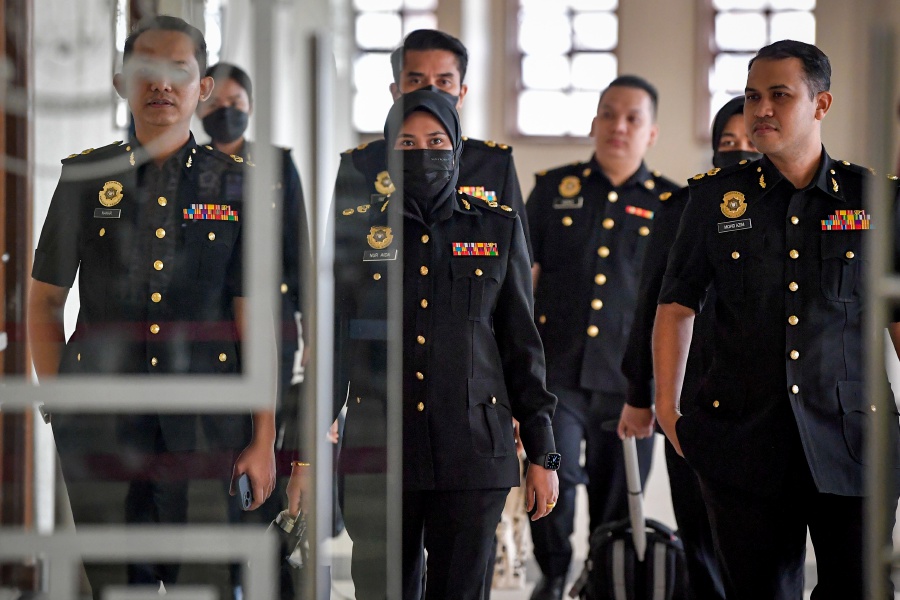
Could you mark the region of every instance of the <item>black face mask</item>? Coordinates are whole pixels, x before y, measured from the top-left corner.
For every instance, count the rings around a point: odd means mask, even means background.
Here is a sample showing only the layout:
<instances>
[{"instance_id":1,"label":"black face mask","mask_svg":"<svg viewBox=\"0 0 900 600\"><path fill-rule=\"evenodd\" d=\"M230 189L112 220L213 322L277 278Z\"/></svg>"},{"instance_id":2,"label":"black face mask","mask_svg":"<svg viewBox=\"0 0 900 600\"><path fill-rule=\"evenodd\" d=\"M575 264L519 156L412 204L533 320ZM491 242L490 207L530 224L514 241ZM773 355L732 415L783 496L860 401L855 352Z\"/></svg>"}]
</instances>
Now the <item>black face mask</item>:
<instances>
[{"instance_id":1,"label":"black face mask","mask_svg":"<svg viewBox=\"0 0 900 600\"><path fill-rule=\"evenodd\" d=\"M403 185L405 195L414 199L423 210L423 214L427 214L426 207L431 206L446 195L448 186L452 189L455 174L453 152L448 150L431 150L415 149L413 150L399 150L400 157L403 161Z\"/></svg>"},{"instance_id":2,"label":"black face mask","mask_svg":"<svg viewBox=\"0 0 900 600\"><path fill-rule=\"evenodd\" d=\"M757 152L745 151L717 151L713 155L713 165L718 168L723 168L737 164L743 160L753 161L762 158L762 154Z\"/></svg>"},{"instance_id":3,"label":"black face mask","mask_svg":"<svg viewBox=\"0 0 900 600\"><path fill-rule=\"evenodd\" d=\"M232 142L240 138L247 128L249 119L249 113L240 110L232 106L225 106L214 111L202 119L203 126L208 135L212 138L213 142L226 143Z\"/></svg>"}]
</instances>

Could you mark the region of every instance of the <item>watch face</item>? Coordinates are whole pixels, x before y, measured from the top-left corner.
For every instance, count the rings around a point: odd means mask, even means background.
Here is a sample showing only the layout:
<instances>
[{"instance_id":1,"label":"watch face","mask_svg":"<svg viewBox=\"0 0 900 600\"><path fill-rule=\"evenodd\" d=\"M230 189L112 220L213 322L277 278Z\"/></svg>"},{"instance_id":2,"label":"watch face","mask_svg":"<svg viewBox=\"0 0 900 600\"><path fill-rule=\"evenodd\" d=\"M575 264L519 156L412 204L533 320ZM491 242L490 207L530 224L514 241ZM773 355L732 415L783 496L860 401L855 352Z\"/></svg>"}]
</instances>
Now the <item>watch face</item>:
<instances>
[{"instance_id":1,"label":"watch face","mask_svg":"<svg viewBox=\"0 0 900 600\"><path fill-rule=\"evenodd\" d=\"M545 461L545 468L552 470L558 470L560 466L561 460L561 455L558 453L547 453Z\"/></svg>"}]
</instances>

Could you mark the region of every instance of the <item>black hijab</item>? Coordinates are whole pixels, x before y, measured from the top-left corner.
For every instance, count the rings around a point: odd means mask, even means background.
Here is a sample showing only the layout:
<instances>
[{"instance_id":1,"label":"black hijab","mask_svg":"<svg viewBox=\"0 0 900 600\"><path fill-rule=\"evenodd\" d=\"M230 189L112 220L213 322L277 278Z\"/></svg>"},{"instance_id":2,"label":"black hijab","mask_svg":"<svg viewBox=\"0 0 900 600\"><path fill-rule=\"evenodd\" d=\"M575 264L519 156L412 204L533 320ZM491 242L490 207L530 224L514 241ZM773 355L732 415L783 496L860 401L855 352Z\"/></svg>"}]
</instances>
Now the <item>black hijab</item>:
<instances>
[{"instance_id":1,"label":"black hijab","mask_svg":"<svg viewBox=\"0 0 900 600\"><path fill-rule=\"evenodd\" d=\"M405 205L425 219L455 194L458 180L460 158L463 146L460 122L453 97L430 86L423 89L401 95L389 111L384 128L389 171L394 181L403 183ZM407 116L417 111L429 112L441 123L451 142L452 150L411 150L393 149ZM403 174L395 172L402 168Z\"/></svg>"},{"instance_id":2,"label":"black hijab","mask_svg":"<svg viewBox=\"0 0 900 600\"><path fill-rule=\"evenodd\" d=\"M712 133L713 166L721 168L736 164L742 160L755 160L762 157L761 153L746 151L719 151L719 145L726 126L730 118L743 113L745 101L744 96L737 96L728 101L718 112L713 120Z\"/></svg>"}]
</instances>

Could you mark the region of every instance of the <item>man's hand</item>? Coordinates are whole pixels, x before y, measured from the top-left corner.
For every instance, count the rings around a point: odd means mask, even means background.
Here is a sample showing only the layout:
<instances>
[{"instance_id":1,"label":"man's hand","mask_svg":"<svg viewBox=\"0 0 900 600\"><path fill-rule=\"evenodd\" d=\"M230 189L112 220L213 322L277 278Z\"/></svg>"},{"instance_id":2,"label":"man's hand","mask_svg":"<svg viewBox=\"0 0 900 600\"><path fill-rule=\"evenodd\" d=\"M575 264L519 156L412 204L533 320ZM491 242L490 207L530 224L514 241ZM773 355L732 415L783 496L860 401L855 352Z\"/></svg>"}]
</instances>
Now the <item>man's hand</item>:
<instances>
[{"instance_id":1,"label":"man's hand","mask_svg":"<svg viewBox=\"0 0 900 600\"><path fill-rule=\"evenodd\" d=\"M518 421L514 417L512 420L514 432L514 438L516 449L517 455L521 455L524 451L524 447L520 437L520 425Z\"/></svg>"},{"instance_id":2,"label":"man's hand","mask_svg":"<svg viewBox=\"0 0 900 600\"><path fill-rule=\"evenodd\" d=\"M666 436L680 457L684 457L676 431L676 422L682 416L676 411L657 412L657 419Z\"/></svg>"},{"instance_id":3,"label":"man's hand","mask_svg":"<svg viewBox=\"0 0 900 600\"><path fill-rule=\"evenodd\" d=\"M655 416L652 408L642 408L634 407L626 403L623 407L617 429L619 437L624 440L627 437L634 437L638 439L642 439L650 437L654 434Z\"/></svg>"},{"instance_id":4,"label":"man's hand","mask_svg":"<svg viewBox=\"0 0 900 600\"><path fill-rule=\"evenodd\" d=\"M549 514L552 509L548 504L555 504L558 498L559 486L558 477L556 471L546 469L531 462L528 467L525 486L526 496L526 511L534 511L530 520L535 521Z\"/></svg>"},{"instance_id":5,"label":"man's hand","mask_svg":"<svg viewBox=\"0 0 900 600\"><path fill-rule=\"evenodd\" d=\"M296 517L301 510L308 515L309 511L310 497L311 470L309 466L305 464L294 462L292 466L291 476L286 489L286 493L289 513L292 517Z\"/></svg>"},{"instance_id":6,"label":"man's hand","mask_svg":"<svg viewBox=\"0 0 900 600\"><path fill-rule=\"evenodd\" d=\"M230 490L230 495L235 496L237 481L245 472L249 477L253 494L253 502L248 510L255 510L269 497L274 489L276 474L274 448L273 444L254 440L242 452L234 464Z\"/></svg>"}]
</instances>

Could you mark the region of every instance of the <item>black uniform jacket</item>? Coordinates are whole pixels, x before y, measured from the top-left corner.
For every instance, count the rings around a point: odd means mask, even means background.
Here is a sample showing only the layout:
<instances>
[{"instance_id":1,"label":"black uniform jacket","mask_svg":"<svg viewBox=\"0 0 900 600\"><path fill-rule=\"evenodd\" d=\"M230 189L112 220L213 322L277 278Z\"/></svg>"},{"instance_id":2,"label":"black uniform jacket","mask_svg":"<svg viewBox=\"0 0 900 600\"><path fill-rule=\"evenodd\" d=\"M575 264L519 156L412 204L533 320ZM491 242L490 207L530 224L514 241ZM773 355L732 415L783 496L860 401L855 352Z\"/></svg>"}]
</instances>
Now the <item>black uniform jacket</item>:
<instances>
[{"instance_id":1,"label":"black uniform jacket","mask_svg":"<svg viewBox=\"0 0 900 600\"><path fill-rule=\"evenodd\" d=\"M633 321L621 368L629 383L626 401L631 407L650 408L653 404L653 393L652 334L657 308L657 303L670 250L675 241L681 217L690 196L689 188L685 187L673 193L664 191L659 197L663 202L654 215L653 226L643 264ZM691 412L702 380L712 365L714 336L714 291L709 290L703 311L696 316L692 339L680 401L681 412Z\"/></svg>"},{"instance_id":2,"label":"black uniform jacket","mask_svg":"<svg viewBox=\"0 0 900 600\"><path fill-rule=\"evenodd\" d=\"M853 496L864 495L864 433L870 418L890 418L893 454L898 450L896 409L876 414L863 389L863 312L865 304L866 237L869 227L892 227L892 215L868 213L863 203L863 186L869 175L866 169L830 158L823 150L819 169L808 188L796 191L767 158L697 176L691 182L691 194L668 264L659 302L679 304L700 311L707 286L711 283L717 291L715 357L709 378L698 396L696 410L677 421L677 433L688 462L702 476L763 494L775 492L782 485L791 453L803 451L819 492Z\"/></svg>"},{"instance_id":3,"label":"black uniform jacket","mask_svg":"<svg viewBox=\"0 0 900 600\"><path fill-rule=\"evenodd\" d=\"M33 278L60 287L70 288L78 271L80 306L76 327L62 352L60 374L237 374L240 370L240 347L233 311L233 300L242 295L243 165L211 148L199 146L192 139L171 159L154 191L138 188L138 167L148 159L137 142L118 143L64 159L61 178L51 203L35 254ZM249 417L241 415L204 416L213 444L240 448L248 441ZM192 450L196 444L195 416L167 414L159 417L168 450ZM119 420L121 441L152 451L152 440L145 440L137 417L122 415ZM68 424L75 443L79 435L79 415L54 414L56 441L66 437Z\"/></svg>"},{"instance_id":4,"label":"black uniform jacket","mask_svg":"<svg viewBox=\"0 0 900 600\"><path fill-rule=\"evenodd\" d=\"M527 202L535 263L540 264L540 273L535 294L535 318L544 344L548 365L548 384L624 395L628 385L621 371L622 357L631 327L641 267L655 213L661 205L660 194L678 190L673 182L649 171L644 164L621 186L613 187L595 160L569 165L536 175L536 184Z\"/></svg>"},{"instance_id":5,"label":"black uniform jacket","mask_svg":"<svg viewBox=\"0 0 900 600\"><path fill-rule=\"evenodd\" d=\"M392 284L387 268L402 248L403 270L403 393L404 487L410 490L450 490L512 487L519 484L519 467L513 436L512 417L521 423L520 435L528 455L533 457L555 450L551 422L556 400L545 388L545 364L540 340L533 322L530 268L522 227L516 212L504 204L493 207L470 195L456 194L447 198L430 226L404 209L398 200L379 197L358 208L346 208L336 216L336 278L337 346L336 411L342 406L349 381L348 406L341 460L344 472L384 471L385 383L388 287ZM404 241L396 238L387 224L390 210L403 210Z\"/></svg>"},{"instance_id":6,"label":"black uniform jacket","mask_svg":"<svg viewBox=\"0 0 900 600\"><path fill-rule=\"evenodd\" d=\"M530 253L531 247L528 222L524 208L524 202L516 171L511 146L493 141L484 141L463 137L463 150L460 162L458 185L460 191L510 206L519 214ZM381 139L342 153L336 184L336 206L338 214L345 209L368 203L375 198L390 195L395 189L387 170L385 141Z\"/></svg>"}]
</instances>

